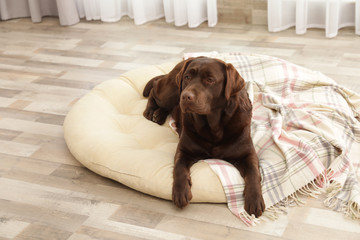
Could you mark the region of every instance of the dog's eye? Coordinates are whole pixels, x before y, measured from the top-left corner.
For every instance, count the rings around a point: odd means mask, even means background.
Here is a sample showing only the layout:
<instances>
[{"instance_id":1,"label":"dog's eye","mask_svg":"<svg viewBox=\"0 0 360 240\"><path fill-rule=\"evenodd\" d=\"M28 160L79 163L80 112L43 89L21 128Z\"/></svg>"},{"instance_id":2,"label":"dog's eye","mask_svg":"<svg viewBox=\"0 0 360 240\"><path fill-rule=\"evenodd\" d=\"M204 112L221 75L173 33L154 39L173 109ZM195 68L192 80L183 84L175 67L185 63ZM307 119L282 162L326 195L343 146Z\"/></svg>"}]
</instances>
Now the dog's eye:
<instances>
[{"instance_id":1,"label":"dog's eye","mask_svg":"<svg viewBox=\"0 0 360 240\"><path fill-rule=\"evenodd\" d=\"M185 75L184 78L184 80L190 80L190 76L189 75Z\"/></svg>"},{"instance_id":2,"label":"dog's eye","mask_svg":"<svg viewBox=\"0 0 360 240\"><path fill-rule=\"evenodd\" d=\"M207 78L206 81L207 83L211 84L215 82L216 81L212 78Z\"/></svg>"}]
</instances>

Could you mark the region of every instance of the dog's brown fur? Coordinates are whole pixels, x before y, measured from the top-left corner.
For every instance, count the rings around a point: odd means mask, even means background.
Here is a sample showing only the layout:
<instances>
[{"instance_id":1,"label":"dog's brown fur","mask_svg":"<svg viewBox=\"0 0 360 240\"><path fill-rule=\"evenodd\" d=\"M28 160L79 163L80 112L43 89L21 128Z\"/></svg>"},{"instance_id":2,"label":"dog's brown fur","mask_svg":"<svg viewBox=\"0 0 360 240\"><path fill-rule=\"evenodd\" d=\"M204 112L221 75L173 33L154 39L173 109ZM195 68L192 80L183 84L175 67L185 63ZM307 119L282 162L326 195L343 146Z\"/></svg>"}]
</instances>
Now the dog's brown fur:
<instances>
[{"instance_id":1,"label":"dog's brown fur","mask_svg":"<svg viewBox=\"0 0 360 240\"><path fill-rule=\"evenodd\" d=\"M172 199L175 205L180 208L185 207L190 201L192 197L191 188L190 167L200 159L216 158L228 161L236 167L245 181L244 195L245 199L245 209L249 214L253 214L257 217L263 214L265 206L261 190L261 178L259 168L259 162L252 141L250 133L251 126L252 106L245 89L245 82L233 66L217 59L198 57L179 62L170 73L153 78L149 81L144 90L143 95L149 98L144 114L146 118L159 124L163 124L170 112L177 123L177 129L180 139L176 152L174 162Z\"/></svg>"}]
</instances>

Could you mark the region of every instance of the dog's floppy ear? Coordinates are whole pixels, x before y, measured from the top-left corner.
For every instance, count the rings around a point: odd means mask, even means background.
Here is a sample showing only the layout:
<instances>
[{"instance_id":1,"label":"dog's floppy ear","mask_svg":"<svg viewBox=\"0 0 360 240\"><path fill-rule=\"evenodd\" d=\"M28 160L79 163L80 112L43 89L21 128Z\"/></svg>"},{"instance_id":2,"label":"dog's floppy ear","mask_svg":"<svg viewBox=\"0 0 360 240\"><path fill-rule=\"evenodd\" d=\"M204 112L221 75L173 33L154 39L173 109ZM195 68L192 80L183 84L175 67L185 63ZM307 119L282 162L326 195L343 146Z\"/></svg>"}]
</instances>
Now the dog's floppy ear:
<instances>
[{"instance_id":1,"label":"dog's floppy ear","mask_svg":"<svg viewBox=\"0 0 360 240\"><path fill-rule=\"evenodd\" d=\"M181 91L183 75L188 65L191 61L195 59L196 58L189 58L189 59L182 61L182 67L181 69L176 76L176 83L179 88L180 93Z\"/></svg>"},{"instance_id":2,"label":"dog's floppy ear","mask_svg":"<svg viewBox=\"0 0 360 240\"><path fill-rule=\"evenodd\" d=\"M226 76L227 76L225 88L225 97L228 101L230 98L230 97L235 95L243 89L245 85L245 81L244 80L237 71L232 64L228 63L230 64L226 64Z\"/></svg>"}]
</instances>

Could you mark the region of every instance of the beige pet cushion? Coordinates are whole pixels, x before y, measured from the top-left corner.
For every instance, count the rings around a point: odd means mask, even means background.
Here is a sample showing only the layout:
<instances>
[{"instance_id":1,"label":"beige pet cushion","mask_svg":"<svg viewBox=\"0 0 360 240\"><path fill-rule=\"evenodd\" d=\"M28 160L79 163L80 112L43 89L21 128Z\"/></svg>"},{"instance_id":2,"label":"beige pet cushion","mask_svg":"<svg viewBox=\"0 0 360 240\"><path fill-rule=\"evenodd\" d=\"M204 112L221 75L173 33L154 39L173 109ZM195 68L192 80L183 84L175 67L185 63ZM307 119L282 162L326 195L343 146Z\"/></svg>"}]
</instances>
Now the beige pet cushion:
<instances>
[{"instance_id":1,"label":"beige pet cushion","mask_svg":"<svg viewBox=\"0 0 360 240\"><path fill-rule=\"evenodd\" d=\"M144 118L142 114L148 100L141 95L145 85L152 77L168 73L176 64L172 63L158 66L151 66L127 72L118 79L105 81L96 87L77 102L68 114L64 123L64 134L66 142L73 156L87 168L101 175L115 180L129 187L148 194L165 199L171 199L173 163L178 137L171 129L167 123L160 126ZM217 176L205 162L198 162L191 169L193 202L226 202L225 195L220 181Z\"/></svg>"}]
</instances>

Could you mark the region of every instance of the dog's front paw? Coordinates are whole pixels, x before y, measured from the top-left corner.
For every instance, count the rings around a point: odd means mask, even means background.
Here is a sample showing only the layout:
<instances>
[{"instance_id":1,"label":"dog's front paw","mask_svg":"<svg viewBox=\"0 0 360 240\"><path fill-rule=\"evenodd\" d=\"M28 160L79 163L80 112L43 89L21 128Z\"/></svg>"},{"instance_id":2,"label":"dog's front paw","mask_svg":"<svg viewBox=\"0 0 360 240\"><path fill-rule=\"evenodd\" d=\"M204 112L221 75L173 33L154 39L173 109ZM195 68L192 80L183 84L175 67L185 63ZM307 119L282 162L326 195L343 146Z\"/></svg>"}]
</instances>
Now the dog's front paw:
<instances>
[{"instance_id":1,"label":"dog's front paw","mask_svg":"<svg viewBox=\"0 0 360 240\"><path fill-rule=\"evenodd\" d=\"M143 114L145 118L158 124L161 125L165 123L168 113L165 109L160 108L154 109L150 108L146 108Z\"/></svg>"},{"instance_id":2,"label":"dog's front paw","mask_svg":"<svg viewBox=\"0 0 360 240\"><path fill-rule=\"evenodd\" d=\"M248 188L244 191L245 197L245 207L244 207L247 213L251 215L254 214L256 218L257 217L260 217L263 213L265 210L265 205L264 200L262 195L261 190L253 190L255 189L247 190L250 188Z\"/></svg>"},{"instance_id":3,"label":"dog's front paw","mask_svg":"<svg viewBox=\"0 0 360 240\"><path fill-rule=\"evenodd\" d=\"M152 121L152 118L154 113L154 109L150 108L147 107L143 113L143 116L147 119L151 121Z\"/></svg>"},{"instance_id":4,"label":"dog's front paw","mask_svg":"<svg viewBox=\"0 0 360 240\"><path fill-rule=\"evenodd\" d=\"M186 181L182 183L174 183L172 193L172 198L173 202L177 207L182 209L183 208L187 206L192 198L191 187L190 183L187 181Z\"/></svg>"},{"instance_id":5,"label":"dog's front paw","mask_svg":"<svg viewBox=\"0 0 360 240\"><path fill-rule=\"evenodd\" d=\"M168 113L165 109L160 108L156 109L153 113L152 118L151 120L156 123L160 125L164 124L166 120Z\"/></svg>"}]
</instances>

